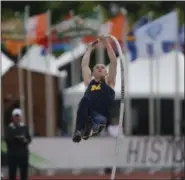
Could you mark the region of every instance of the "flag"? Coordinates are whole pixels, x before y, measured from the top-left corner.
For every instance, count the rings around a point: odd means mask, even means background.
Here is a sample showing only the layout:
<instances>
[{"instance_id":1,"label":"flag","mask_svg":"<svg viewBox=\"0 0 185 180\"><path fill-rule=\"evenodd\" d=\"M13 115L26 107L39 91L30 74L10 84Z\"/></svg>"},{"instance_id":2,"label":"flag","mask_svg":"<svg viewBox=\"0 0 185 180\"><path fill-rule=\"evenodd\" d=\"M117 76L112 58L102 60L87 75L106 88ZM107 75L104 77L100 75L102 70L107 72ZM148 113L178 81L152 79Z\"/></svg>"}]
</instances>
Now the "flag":
<instances>
[{"instance_id":1,"label":"flag","mask_svg":"<svg viewBox=\"0 0 185 180\"><path fill-rule=\"evenodd\" d=\"M159 61L156 61L156 69L155 73L153 69L154 65L152 59L157 59L162 55L165 53L170 51L169 47L173 45L173 43L177 44L178 40L178 15L176 11L173 11L169 13L143 26L135 31L136 40L137 56L137 57L150 59L149 67L150 75L150 84L149 107L149 132L152 136L153 135L157 133L159 136L160 132L161 117L160 106L160 102L159 100L160 96L158 97L159 93L160 85L160 65ZM154 84L156 84L156 94L158 98L156 108L156 112L155 113L154 94ZM178 70L178 68L177 67L176 72L177 75ZM178 76L176 75L176 81L177 81ZM154 73L156 78L155 80L154 75ZM154 120L155 117L156 123ZM176 93L178 92L177 90Z\"/></svg>"},{"instance_id":2,"label":"flag","mask_svg":"<svg viewBox=\"0 0 185 180\"><path fill-rule=\"evenodd\" d=\"M52 40L52 51L54 55L58 55L61 51L62 54L65 51L70 50L73 48L68 44L70 43L72 39L79 37L86 39L87 36L88 40L92 38L97 37L101 23L100 20L102 20L102 16L100 13L100 6L99 8L98 6L94 8L92 12L90 12L80 15L74 15L74 12L71 10L68 15L64 17L64 19L53 27L52 32L51 38ZM48 37L43 37L38 40L37 43L43 46L43 49L41 50L41 54L45 56L46 49L48 45Z\"/></svg>"},{"instance_id":3,"label":"flag","mask_svg":"<svg viewBox=\"0 0 185 180\"><path fill-rule=\"evenodd\" d=\"M125 21L125 17L121 13L119 14L115 17L109 20L103 24L101 25L100 30L98 34L101 35L111 35L115 36L121 45L123 44L123 35L127 29L123 28L124 26ZM83 37L83 41L86 43L92 42L93 41L97 39L97 37L95 36L89 36L84 38ZM117 50L117 49L114 43L113 44L112 43L113 47L113 48Z\"/></svg>"},{"instance_id":4,"label":"flag","mask_svg":"<svg viewBox=\"0 0 185 180\"><path fill-rule=\"evenodd\" d=\"M52 48L52 52L55 56L59 54L60 55L64 52L72 50L72 46L70 44L66 43L55 43L51 45L53 46L52 47L51 50ZM41 50L41 55L46 55L47 53L47 48L43 47Z\"/></svg>"},{"instance_id":5,"label":"flag","mask_svg":"<svg viewBox=\"0 0 185 180\"><path fill-rule=\"evenodd\" d=\"M5 40L4 42L4 46L10 54L10 55L15 56L17 56L21 50L25 47L25 41L21 40L14 40L10 39L12 40Z\"/></svg>"},{"instance_id":6,"label":"flag","mask_svg":"<svg viewBox=\"0 0 185 180\"><path fill-rule=\"evenodd\" d=\"M48 27L48 12L37 15L31 17L25 26L27 34L28 34L30 40L31 38L34 41L33 44L37 44L43 46L45 48L49 47L48 46L48 32L49 34Z\"/></svg>"},{"instance_id":7,"label":"flag","mask_svg":"<svg viewBox=\"0 0 185 180\"><path fill-rule=\"evenodd\" d=\"M151 21L151 17L149 13L147 15L143 16L137 21L135 25L132 29L128 34L127 39L127 46L130 53L130 57L131 61L133 61L137 59L137 50L135 40L136 39L135 36L134 32L138 29L147 24Z\"/></svg>"},{"instance_id":8,"label":"flag","mask_svg":"<svg viewBox=\"0 0 185 180\"><path fill-rule=\"evenodd\" d=\"M66 51L68 51L72 49L72 47L68 44L70 43L70 39L68 38L63 38L59 39L58 35L57 37L57 33L54 29L51 33L51 49L54 56L56 57L60 55ZM36 43L42 46L41 53L41 55L46 55L47 50L48 46L48 36L43 36L43 37L38 39Z\"/></svg>"},{"instance_id":9,"label":"flag","mask_svg":"<svg viewBox=\"0 0 185 180\"><path fill-rule=\"evenodd\" d=\"M184 54L185 52L184 51L185 47L183 46L185 46L184 39L184 25L182 25L179 31L180 31L179 34L180 42L181 50Z\"/></svg>"},{"instance_id":10,"label":"flag","mask_svg":"<svg viewBox=\"0 0 185 180\"><path fill-rule=\"evenodd\" d=\"M149 14L148 12L148 14L140 18L136 23L133 31L135 32L136 30L147 24L151 21L151 16Z\"/></svg>"},{"instance_id":11,"label":"flag","mask_svg":"<svg viewBox=\"0 0 185 180\"><path fill-rule=\"evenodd\" d=\"M119 14L114 18L108 22L109 24L109 34L110 34L116 37L118 41L123 41L123 33L124 35L126 30L127 32L127 29L123 28L125 23L125 16L121 13Z\"/></svg>"},{"instance_id":12,"label":"flag","mask_svg":"<svg viewBox=\"0 0 185 180\"><path fill-rule=\"evenodd\" d=\"M12 19L6 22L2 23L3 26L2 37L4 45L4 46L10 54L10 56L18 56L18 55L26 45L25 38L25 33L28 33L29 39L29 44L34 44L38 42L40 42L38 41L47 34L47 14L45 13L42 14L33 16L29 18L28 22L25 24L24 25L24 20L22 16L18 17L19 18Z\"/></svg>"},{"instance_id":13,"label":"flag","mask_svg":"<svg viewBox=\"0 0 185 180\"><path fill-rule=\"evenodd\" d=\"M47 33L47 26L48 26L47 24L48 20L47 20L48 18L47 13L44 13L30 17L28 21L25 25L26 32L28 35L30 40L31 39L38 40L36 39L41 38L46 35L47 35L48 31Z\"/></svg>"},{"instance_id":14,"label":"flag","mask_svg":"<svg viewBox=\"0 0 185 180\"><path fill-rule=\"evenodd\" d=\"M16 54L17 54L17 50L23 48L24 46L23 39L24 41L25 35L24 24L23 17L21 14L20 16L9 19L5 21L2 21L1 26L1 35L3 46L3 50L7 51L6 52L6 53L10 52L11 57L12 56Z\"/></svg>"},{"instance_id":15,"label":"flag","mask_svg":"<svg viewBox=\"0 0 185 180\"><path fill-rule=\"evenodd\" d=\"M184 25L182 25L179 30L179 35L181 45L182 44L184 44Z\"/></svg>"},{"instance_id":16,"label":"flag","mask_svg":"<svg viewBox=\"0 0 185 180\"><path fill-rule=\"evenodd\" d=\"M84 14L80 16L74 15L74 13L72 9L64 18L61 22L55 25L52 29L51 37L52 45L52 51L54 55L58 55L61 51L62 54L64 51L71 50L72 48L69 44L72 39L72 38L81 37L82 37L87 34L96 33L93 29L91 29L88 27L84 27L89 25L89 23L93 22L93 23L99 22L97 14L97 10L92 11L94 12ZM46 54L46 50L48 46L48 36L44 36L46 37L39 38L36 43L43 46L43 49L41 50L41 54L44 55Z\"/></svg>"},{"instance_id":17,"label":"flag","mask_svg":"<svg viewBox=\"0 0 185 180\"><path fill-rule=\"evenodd\" d=\"M176 43L177 41L178 27L178 16L176 11L173 11L159 18L136 30L135 34L136 38L137 57L150 57L151 55L154 57L160 56L166 52L165 49L165 44L172 42Z\"/></svg>"},{"instance_id":18,"label":"flag","mask_svg":"<svg viewBox=\"0 0 185 180\"><path fill-rule=\"evenodd\" d=\"M178 33L179 38L178 41L179 39L178 46L179 46L178 49L179 50L183 52L184 52L184 25L180 27L179 30L179 35ZM176 49L176 43L177 42L173 41L168 40L170 41L165 41L162 46L163 46L163 49L165 53L169 52Z\"/></svg>"}]
</instances>

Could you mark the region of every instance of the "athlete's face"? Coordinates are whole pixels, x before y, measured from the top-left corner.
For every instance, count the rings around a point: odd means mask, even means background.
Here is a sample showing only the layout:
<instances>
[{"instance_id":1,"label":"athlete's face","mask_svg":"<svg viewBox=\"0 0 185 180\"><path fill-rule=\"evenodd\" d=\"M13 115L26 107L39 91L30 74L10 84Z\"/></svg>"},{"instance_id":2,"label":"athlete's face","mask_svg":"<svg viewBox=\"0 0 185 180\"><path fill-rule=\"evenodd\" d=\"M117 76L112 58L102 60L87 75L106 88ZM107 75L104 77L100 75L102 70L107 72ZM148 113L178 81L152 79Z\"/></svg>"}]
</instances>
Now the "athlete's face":
<instances>
[{"instance_id":1,"label":"athlete's face","mask_svg":"<svg viewBox=\"0 0 185 180\"><path fill-rule=\"evenodd\" d=\"M107 76L107 72L106 68L104 64L96 64L93 69L93 76L96 78L105 78Z\"/></svg>"}]
</instances>

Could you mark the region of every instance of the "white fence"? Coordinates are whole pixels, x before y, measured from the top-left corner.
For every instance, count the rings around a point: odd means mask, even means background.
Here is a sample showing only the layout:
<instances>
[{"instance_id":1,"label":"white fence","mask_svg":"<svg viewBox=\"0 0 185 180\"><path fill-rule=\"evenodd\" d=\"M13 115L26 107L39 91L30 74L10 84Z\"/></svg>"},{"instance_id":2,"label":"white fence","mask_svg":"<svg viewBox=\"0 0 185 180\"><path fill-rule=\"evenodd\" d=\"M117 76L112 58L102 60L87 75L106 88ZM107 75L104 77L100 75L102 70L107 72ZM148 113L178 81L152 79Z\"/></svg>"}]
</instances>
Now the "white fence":
<instances>
[{"instance_id":1,"label":"white fence","mask_svg":"<svg viewBox=\"0 0 185 180\"><path fill-rule=\"evenodd\" d=\"M31 165L39 169L73 169L80 168L87 169L111 167L114 161L115 139L111 138L92 138L87 141L83 141L78 144L72 142L71 138L35 138L30 146L31 153L30 160ZM183 158L182 157L184 149L183 142L180 138L172 141L172 138L168 137L123 137L120 141L120 145L118 157L118 167L135 169L136 168L152 168L156 169L165 168L170 168L173 166L180 167L182 163Z\"/></svg>"}]
</instances>

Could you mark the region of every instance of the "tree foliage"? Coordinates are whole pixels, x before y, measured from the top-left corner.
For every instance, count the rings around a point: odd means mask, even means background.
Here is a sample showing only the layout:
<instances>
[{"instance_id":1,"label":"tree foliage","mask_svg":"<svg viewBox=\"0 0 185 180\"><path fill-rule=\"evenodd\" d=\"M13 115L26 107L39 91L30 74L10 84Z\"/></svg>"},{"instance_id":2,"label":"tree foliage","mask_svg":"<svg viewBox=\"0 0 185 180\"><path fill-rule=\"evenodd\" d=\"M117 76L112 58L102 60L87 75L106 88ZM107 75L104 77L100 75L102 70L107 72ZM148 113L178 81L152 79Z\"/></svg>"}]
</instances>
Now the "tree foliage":
<instances>
[{"instance_id":1,"label":"tree foliage","mask_svg":"<svg viewBox=\"0 0 185 180\"><path fill-rule=\"evenodd\" d=\"M27 5L31 6L30 7L30 15L40 14L41 13L46 11L49 9L53 10L52 11L52 23L54 24L58 22L63 19L63 18L70 10L74 10L75 14L81 14L85 12L92 11L93 7L97 6L98 4L102 6L103 8L103 12L105 16L106 19L110 17L111 17L110 8L112 2L106 1L54 1L56 2L50 1L3 1L2 4L2 19L7 19L13 17L14 17L16 12L24 13L24 7ZM152 11L154 14L154 18L158 17L165 14L174 9L178 9L180 17L180 22L184 24L184 13L183 8L184 2L179 1L167 1L169 2L163 1L150 1L146 2L146 1L142 2L136 1L134 2L130 1L124 2L126 1L120 1L118 2L114 1L114 3L118 5L120 7L124 7L128 10L128 14L129 22L133 22L137 21L140 17L147 14L147 13Z\"/></svg>"}]
</instances>

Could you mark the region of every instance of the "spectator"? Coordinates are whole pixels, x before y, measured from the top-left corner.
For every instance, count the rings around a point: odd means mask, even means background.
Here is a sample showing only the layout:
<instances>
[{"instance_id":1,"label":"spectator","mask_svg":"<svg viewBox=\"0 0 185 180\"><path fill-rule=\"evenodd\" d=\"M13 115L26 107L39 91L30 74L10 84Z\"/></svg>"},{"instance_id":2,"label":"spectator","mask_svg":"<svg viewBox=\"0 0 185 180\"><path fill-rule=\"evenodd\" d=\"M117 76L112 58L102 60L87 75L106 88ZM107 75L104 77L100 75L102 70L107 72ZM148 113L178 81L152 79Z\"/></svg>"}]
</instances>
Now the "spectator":
<instances>
[{"instance_id":1,"label":"spectator","mask_svg":"<svg viewBox=\"0 0 185 180\"><path fill-rule=\"evenodd\" d=\"M22 111L19 109L14 109L12 112L12 121L8 126L6 134L7 151L8 161L8 168L9 180L16 180L16 175L18 166L20 169L20 179L23 180L28 180L28 166L29 154L28 145L31 141L31 138L29 133L28 128L23 122L21 122L22 115Z\"/></svg>"}]
</instances>

